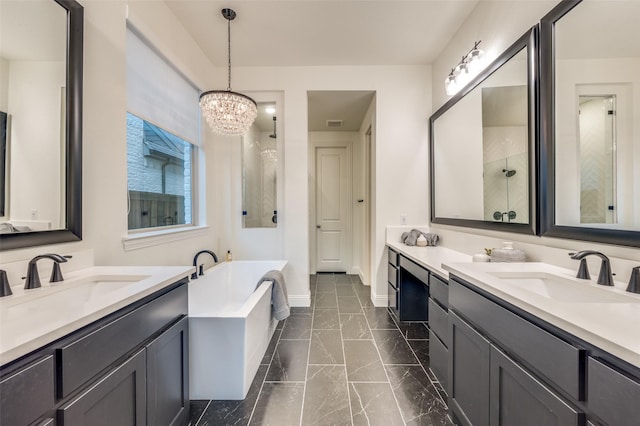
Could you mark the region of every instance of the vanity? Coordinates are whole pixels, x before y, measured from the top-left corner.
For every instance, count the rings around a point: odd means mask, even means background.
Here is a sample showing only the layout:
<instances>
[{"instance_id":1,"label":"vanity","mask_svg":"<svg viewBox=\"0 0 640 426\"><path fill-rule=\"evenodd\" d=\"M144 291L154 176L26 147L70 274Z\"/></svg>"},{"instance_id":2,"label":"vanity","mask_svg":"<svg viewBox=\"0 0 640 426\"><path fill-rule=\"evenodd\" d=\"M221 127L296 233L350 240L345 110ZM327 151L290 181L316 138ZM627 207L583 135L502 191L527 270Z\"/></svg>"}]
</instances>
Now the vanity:
<instances>
[{"instance_id":1,"label":"vanity","mask_svg":"<svg viewBox=\"0 0 640 426\"><path fill-rule=\"evenodd\" d=\"M0 299L0 312L2 316L0 339L0 392L1 402L0 423L10 425L123 425L146 424L187 425L189 415L188 356L188 277L194 267L92 267L73 272L61 283L24 292L14 291L14 295Z\"/></svg>"}]
</instances>

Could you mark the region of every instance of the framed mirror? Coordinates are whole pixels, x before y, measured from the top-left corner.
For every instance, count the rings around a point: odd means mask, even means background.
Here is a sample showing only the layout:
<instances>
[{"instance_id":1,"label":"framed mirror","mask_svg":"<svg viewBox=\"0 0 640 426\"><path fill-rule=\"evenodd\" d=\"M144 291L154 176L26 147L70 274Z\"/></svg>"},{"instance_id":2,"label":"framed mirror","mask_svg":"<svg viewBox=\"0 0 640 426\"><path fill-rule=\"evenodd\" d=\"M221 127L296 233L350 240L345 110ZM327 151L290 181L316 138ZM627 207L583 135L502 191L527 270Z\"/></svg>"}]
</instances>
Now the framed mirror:
<instances>
[{"instance_id":1,"label":"framed mirror","mask_svg":"<svg viewBox=\"0 0 640 426\"><path fill-rule=\"evenodd\" d=\"M276 228L278 223L277 208L277 189L278 159L278 138L283 134L278 121L277 106L276 101L259 101L258 106L258 114L255 121L248 131L242 138L242 213L243 217L242 228Z\"/></svg>"},{"instance_id":2,"label":"framed mirror","mask_svg":"<svg viewBox=\"0 0 640 426\"><path fill-rule=\"evenodd\" d=\"M640 3L636 1L619 1L613 2L564 0L541 20L541 117L542 131L541 160L541 181L547 202L544 206L543 235L564 238L640 247L640 28L637 24L637 18L640 14Z\"/></svg>"},{"instance_id":3,"label":"framed mirror","mask_svg":"<svg viewBox=\"0 0 640 426\"><path fill-rule=\"evenodd\" d=\"M4 189L3 215L0 219L0 250L6 250L80 240L82 235L82 113L83 49L83 7L74 0L35 0L27 2L5 2L1 3L0 42L0 108L6 115L1 184Z\"/></svg>"},{"instance_id":4,"label":"framed mirror","mask_svg":"<svg viewBox=\"0 0 640 426\"><path fill-rule=\"evenodd\" d=\"M535 183L536 147L536 88L537 70L535 32L535 27L522 36L465 87L430 117L430 167L431 223L534 234L536 227L536 187Z\"/></svg>"}]
</instances>

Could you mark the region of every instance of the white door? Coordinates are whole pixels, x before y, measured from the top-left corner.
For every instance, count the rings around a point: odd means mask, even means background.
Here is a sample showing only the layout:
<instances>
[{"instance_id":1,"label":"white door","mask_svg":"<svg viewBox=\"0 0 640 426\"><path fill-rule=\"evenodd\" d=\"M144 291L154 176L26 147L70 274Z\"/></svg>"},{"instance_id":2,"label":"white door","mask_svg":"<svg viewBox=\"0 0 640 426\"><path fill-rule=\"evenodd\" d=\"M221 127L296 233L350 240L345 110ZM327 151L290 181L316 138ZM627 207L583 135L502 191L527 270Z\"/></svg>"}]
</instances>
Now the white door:
<instances>
[{"instance_id":1,"label":"white door","mask_svg":"<svg viewBox=\"0 0 640 426\"><path fill-rule=\"evenodd\" d=\"M347 147L316 147L316 225L317 257L316 270L323 272L347 272L347 256L349 252L348 239L348 227L349 223L348 216L350 212L348 195L349 179L347 156Z\"/></svg>"}]
</instances>

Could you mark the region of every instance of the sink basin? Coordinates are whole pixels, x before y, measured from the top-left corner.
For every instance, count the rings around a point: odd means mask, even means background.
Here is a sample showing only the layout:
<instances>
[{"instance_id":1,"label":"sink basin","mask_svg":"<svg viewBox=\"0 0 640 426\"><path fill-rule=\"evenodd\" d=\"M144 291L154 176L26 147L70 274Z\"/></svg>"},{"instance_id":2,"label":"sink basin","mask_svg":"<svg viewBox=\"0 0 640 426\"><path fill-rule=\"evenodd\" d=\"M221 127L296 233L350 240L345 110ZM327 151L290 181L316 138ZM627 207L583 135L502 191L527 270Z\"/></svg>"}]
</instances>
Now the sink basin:
<instances>
[{"instance_id":1,"label":"sink basin","mask_svg":"<svg viewBox=\"0 0 640 426\"><path fill-rule=\"evenodd\" d=\"M543 272L509 271L494 271L487 273L492 276L509 282L509 284L518 288L556 301L568 303L640 303L640 299L632 296L614 292L609 287L597 287L587 282L583 282L576 281L554 274Z\"/></svg>"}]
</instances>

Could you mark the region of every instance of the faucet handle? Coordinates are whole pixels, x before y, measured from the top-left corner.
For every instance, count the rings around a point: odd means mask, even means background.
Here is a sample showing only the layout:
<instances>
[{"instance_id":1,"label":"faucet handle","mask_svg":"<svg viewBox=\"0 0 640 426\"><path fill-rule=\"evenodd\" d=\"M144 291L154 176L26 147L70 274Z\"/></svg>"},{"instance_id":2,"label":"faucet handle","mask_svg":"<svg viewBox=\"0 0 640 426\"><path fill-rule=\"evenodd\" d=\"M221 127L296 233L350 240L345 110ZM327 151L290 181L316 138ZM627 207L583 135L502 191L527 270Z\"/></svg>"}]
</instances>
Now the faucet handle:
<instances>
[{"instance_id":1,"label":"faucet handle","mask_svg":"<svg viewBox=\"0 0 640 426\"><path fill-rule=\"evenodd\" d=\"M12 291L8 281L7 274L5 270L0 270L0 297L2 297L12 295Z\"/></svg>"},{"instance_id":2,"label":"faucet handle","mask_svg":"<svg viewBox=\"0 0 640 426\"><path fill-rule=\"evenodd\" d=\"M626 289L626 291L634 293L640 294L640 266L633 268L631 274L628 285Z\"/></svg>"},{"instance_id":3,"label":"faucet handle","mask_svg":"<svg viewBox=\"0 0 640 426\"><path fill-rule=\"evenodd\" d=\"M606 286L614 286L613 279L613 275L610 263L608 259L602 259L601 266L597 282L598 284Z\"/></svg>"},{"instance_id":4,"label":"faucet handle","mask_svg":"<svg viewBox=\"0 0 640 426\"><path fill-rule=\"evenodd\" d=\"M54 262L50 280L49 282L59 282L64 280L59 263L60 262Z\"/></svg>"}]
</instances>

